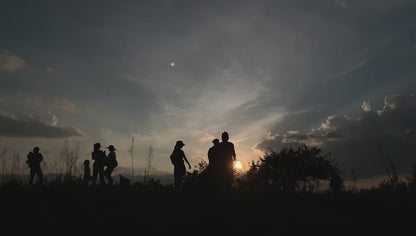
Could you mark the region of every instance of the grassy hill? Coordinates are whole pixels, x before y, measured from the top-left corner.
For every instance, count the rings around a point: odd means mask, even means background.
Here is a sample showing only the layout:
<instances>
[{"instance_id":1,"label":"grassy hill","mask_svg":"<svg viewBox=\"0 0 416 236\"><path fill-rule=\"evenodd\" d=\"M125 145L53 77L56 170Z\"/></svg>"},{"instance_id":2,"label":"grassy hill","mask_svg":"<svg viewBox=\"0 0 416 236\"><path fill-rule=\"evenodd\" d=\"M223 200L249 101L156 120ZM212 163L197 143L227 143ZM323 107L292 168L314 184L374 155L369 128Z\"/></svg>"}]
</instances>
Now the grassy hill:
<instances>
[{"instance_id":1,"label":"grassy hill","mask_svg":"<svg viewBox=\"0 0 416 236\"><path fill-rule=\"evenodd\" d=\"M416 209L416 192L388 192L366 191L355 193L341 193L337 195L326 193L283 193L267 189L252 191L244 191L240 189L233 189L229 191L216 191L199 188L175 190L168 186L155 185L151 186L137 185L90 188L75 184L66 184L32 187L10 184L0 187L1 213L2 218L1 222L3 230L10 229L13 234L29 233L33 235L82 235L98 233L107 235L112 234L142 235L146 234L161 235L172 234L201 235L223 234L240 235L291 235L295 234L340 235L386 233L399 234L413 228L413 215Z\"/></svg>"}]
</instances>

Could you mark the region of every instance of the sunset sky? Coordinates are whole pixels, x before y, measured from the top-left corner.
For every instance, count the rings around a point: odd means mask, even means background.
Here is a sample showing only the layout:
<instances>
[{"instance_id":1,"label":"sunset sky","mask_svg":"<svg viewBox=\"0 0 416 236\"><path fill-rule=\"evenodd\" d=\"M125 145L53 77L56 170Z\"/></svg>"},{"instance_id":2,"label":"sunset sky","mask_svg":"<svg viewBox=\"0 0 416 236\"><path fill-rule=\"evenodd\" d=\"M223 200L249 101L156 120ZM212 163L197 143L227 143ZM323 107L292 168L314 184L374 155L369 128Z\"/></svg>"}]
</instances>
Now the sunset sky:
<instances>
[{"instance_id":1,"label":"sunset sky","mask_svg":"<svg viewBox=\"0 0 416 236\"><path fill-rule=\"evenodd\" d=\"M141 1L29 1L1 0L0 5L0 147L24 156L36 145L51 158L57 157L65 140L80 145L80 161L91 158L92 144L99 142L105 147L112 143L116 148L120 166L129 168L131 164L128 148L134 136L135 168L143 167L150 144L154 150L153 167L160 171L173 172L173 167L168 158L176 141L181 139L185 144L183 150L193 166L203 159L207 160L207 152L213 138L220 138L223 131L227 131L236 148L237 158L246 166L248 161L257 160L268 147L277 151L284 146L295 146L301 143L321 146L324 153L331 152L336 159L346 178L350 178L352 169L362 178L385 174L386 157L391 158L401 173L408 173L411 163L416 163L416 99L414 95L416 86L416 1L397 0L237 1L212 0L208 1L155 0Z\"/></svg>"}]
</instances>

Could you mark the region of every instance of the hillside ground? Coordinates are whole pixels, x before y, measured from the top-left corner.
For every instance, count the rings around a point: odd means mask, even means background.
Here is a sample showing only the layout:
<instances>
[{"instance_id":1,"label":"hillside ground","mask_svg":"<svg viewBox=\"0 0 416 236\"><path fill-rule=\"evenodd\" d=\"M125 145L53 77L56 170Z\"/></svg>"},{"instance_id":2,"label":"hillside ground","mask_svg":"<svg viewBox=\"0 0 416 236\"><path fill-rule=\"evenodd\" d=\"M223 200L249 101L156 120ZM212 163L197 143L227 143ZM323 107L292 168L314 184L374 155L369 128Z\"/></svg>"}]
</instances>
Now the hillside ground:
<instances>
[{"instance_id":1,"label":"hillside ground","mask_svg":"<svg viewBox=\"0 0 416 236\"><path fill-rule=\"evenodd\" d=\"M345 235L369 233L399 233L414 229L414 216L416 208L416 194L411 192L374 192L344 193L336 195L324 193L282 193L269 190L244 191L237 189L226 191L214 191L206 189L189 189L177 190L163 186L120 186L88 188L77 185L64 185L37 187L29 187L8 185L0 187L1 213L1 229L9 228L14 235L25 233L32 235L91 235L95 234L140 235L148 234L159 235L173 234L196 235L228 234L235 235L282 235L298 234Z\"/></svg>"}]
</instances>

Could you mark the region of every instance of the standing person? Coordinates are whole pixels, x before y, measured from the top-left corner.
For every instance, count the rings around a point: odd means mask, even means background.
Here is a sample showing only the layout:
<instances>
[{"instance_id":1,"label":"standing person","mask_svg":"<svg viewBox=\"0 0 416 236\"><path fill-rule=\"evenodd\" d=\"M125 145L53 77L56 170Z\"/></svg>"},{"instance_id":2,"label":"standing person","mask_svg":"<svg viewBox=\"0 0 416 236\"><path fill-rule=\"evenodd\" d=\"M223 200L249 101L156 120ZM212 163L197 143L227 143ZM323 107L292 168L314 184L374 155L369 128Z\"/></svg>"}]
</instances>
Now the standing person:
<instances>
[{"instance_id":1,"label":"standing person","mask_svg":"<svg viewBox=\"0 0 416 236\"><path fill-rule=\"evenodd\" d=\"M43 159L43 157L41 153L39 151L39 147L34 147L32 152L30 152L27 154L27 158L26 162L29 166L30 170L30 175L29 184L32 185L33 183L34 178L35 174L39 177L38 183L40 183L40 185L43 181L43 174L41 169L40 164Z\"/></svg>"},{"instance_id":2,"label":"standing person","mask_svg":"<svg viewBox=\"0 0 416 236\"><path fill-rule=\"evenodd\" d=\"M115 148L113 145L109 145L107 148L110 152L108 155L107 161L108 161L106 170L104 171L104 175L107 179L109 187L110 186L111 186L113 182L112 176L111 175L114 169L118 164L117 160L116 159Z\"/></svg>"},{"instance_id":3,"label":"standing person","mask_svg":"<svg viewBox=\"0 0 416 236\"><path fill-rule=\"evenodd\" d=\"M90 162L89 160L85 160L83 164L84 164L84 171L83 180L85 185L88 186L89 186L89 181L93 180L93 176L91 176L90 166Z\"/></svg>"},{"instance_id":4,"label":"standing person","mask_svg":"<svg viewBox=\"0 0 416 236\"><path fill-rule=\"evenodd\" d=\"M99 177L100 185L103 186L105 185L104 172L104 167L106 160L106 155L104 151L100 150L101 146L101 144L99 143L95 143L93 147L94 149L92 153L92 159L94 160L93 167L93 177L91 185L94 186L95 186L98 175Z\"/></svg>"},{"instance_id":5,"label":"standing person","mask_svg":"<svg viewBox=\"0 0 416 236\"><path fill-rule=\"evenodd\" d=\"M236 161L236 155L234 147L234 144L228 141L229 140L229 136L227 132L223 132L222 135L222 141L219 145L220 151L222 170L222 174L221 175L223 179L222 181L224 185L224 187L229 188L232 186L233 178L233 162Z\"/></svg>"},{"instance_id":6,"label":"standing person","mask_svg":"<svg viewBox=\"0 0 416 236\"><path fill-rule=\"evenodd\" d=\"M212 140L213 146L209 148L208 153L208 165L207 170L209 182L214 185L217 185L219 180L220 165L219 158L220 158L219 154L219 139L215 138L216 139Z\"/></svg>"},{"instance_id":7,"label":"standing person","mask_svg":"<svg viewBox=\"0 0 416 236\"><path fill-rule=\"evenodd\" d=\"M171 161L174 166L174 182L175 188L179 189L182 181L182 177L186 174L186 170L185 166L184 161L188 164L190 170L191 166L186 157L184 152L181 148L185 145L181 140L177 141L173 151L170 157Z\"/></svg>"}]
</instances>

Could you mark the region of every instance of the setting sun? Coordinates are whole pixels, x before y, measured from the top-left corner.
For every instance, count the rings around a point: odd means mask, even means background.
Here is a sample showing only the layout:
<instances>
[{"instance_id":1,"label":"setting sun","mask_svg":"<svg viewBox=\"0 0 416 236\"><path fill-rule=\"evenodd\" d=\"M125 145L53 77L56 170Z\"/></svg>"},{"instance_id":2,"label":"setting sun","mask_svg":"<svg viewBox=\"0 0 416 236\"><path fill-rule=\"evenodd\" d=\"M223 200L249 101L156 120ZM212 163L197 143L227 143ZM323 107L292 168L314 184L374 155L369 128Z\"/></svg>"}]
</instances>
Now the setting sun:
<instances>
[{"instance_id":1,"label":"setting sun","mask_svg":"<svg viewBox=\"0 0 416 236\"><path fill-rule=\"evenodd\" d=\"M236 161L235 166L235 167L237 170L241 170L242 169L242 165L240 161Z\"/></svg>"}]
</instances>

